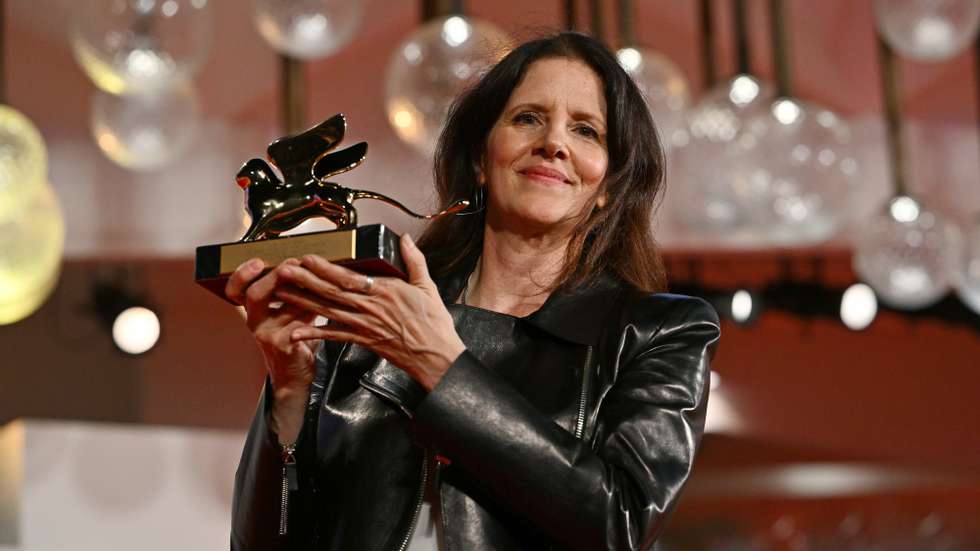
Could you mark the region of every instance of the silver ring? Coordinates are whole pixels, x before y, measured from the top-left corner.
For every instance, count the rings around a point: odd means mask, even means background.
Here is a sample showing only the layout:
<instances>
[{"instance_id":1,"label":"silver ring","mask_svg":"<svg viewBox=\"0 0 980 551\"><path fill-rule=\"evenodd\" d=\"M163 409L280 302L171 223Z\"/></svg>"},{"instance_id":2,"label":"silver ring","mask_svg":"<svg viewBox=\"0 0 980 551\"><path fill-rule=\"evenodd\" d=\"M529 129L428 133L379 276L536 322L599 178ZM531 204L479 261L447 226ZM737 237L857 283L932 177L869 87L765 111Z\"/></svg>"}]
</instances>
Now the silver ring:
<instances>
[{"instance_id":1,"label":"silver ring","mask_svg":"<svg viewBox=\"0 0 980 551\"><path fill-rule=\"evenodd\" d=\"M373 277L368 274L365 278L364 283L362 287L362 293L369 293L373 287L375 281Z\"/></svg>"}]
</instances>

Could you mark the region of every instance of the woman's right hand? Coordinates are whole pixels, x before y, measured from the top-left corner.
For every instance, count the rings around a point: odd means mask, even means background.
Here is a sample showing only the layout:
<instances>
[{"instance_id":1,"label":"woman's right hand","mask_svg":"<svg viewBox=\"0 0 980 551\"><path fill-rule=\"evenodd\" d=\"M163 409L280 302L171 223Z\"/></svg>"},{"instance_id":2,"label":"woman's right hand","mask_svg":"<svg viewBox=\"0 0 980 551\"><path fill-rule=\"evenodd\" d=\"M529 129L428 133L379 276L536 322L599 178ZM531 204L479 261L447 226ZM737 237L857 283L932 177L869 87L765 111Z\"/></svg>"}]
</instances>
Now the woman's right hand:
<instances>
[{"instance_id":1,"label":"woman's right hand","mask_svg":"<svg viewBox=\"0 0 980 551\"><path fill-rule=\"evenodd\" d=\"M317 314L286 304L279 305L280 301L275 296L275 289L283 284L279 274L283 267L300 265L299 259L288 259L263 275L265 265L261 259L252 259L239 266L231 275L225 289L226 296L231 300L245 307L247 325L260 349L274 390L272 419L273 429L279 436L280 442L285 444L294 442L299 433L315 372L314 362L316 342L292 340L290 335L298 328L311 325Z\"/></svg>"}]
</instances>

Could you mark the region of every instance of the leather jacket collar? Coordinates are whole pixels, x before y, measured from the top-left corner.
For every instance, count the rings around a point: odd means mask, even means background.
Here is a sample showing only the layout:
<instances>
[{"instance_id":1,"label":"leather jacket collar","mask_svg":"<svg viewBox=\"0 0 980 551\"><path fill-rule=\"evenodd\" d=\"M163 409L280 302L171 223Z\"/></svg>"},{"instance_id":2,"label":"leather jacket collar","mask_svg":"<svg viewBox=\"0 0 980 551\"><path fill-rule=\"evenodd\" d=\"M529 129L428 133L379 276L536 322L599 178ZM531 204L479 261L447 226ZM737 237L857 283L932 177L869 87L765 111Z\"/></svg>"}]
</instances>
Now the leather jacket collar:
<instances>
[{"instance_id":1,"label":"leather jacket collar","mask_svg":"<svg viewBox=\"0 0 980 551\"><path fill-rule=\"evenodd\" d=\"M622 283L610 276L604 275L597 282L570 290L559 290L551 294L544 304L536 311L523 318L523 321L569 342L586 345L596 345L601 334L606 315L614 305L623 287ZM457 300L467 280L475 267L474 261L466 269L440 279L435 282L445 303L452 304Z\"/></svg>"}]
</instances>

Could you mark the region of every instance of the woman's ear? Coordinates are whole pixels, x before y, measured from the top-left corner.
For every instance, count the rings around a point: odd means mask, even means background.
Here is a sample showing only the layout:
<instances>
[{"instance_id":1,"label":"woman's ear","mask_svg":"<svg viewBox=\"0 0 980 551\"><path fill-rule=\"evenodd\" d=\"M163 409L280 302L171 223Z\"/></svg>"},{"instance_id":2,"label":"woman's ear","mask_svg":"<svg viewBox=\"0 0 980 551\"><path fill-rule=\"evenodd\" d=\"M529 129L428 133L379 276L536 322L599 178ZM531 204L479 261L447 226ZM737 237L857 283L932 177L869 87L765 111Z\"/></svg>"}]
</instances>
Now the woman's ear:
<instances>
[{"instance_id":1,"label":"woman's ear","mask_svg":"<svg viewBox=\"0 0 980 551\"><path fill-rule=\"evenodd\" d=\"M473 165L476 181L479 186L483 186L486 185L486 175L485 171L483 167L484 164L482 158L479 163Z\"/></svg>"},{"instance_id":2,"label":"woman's ear","mask_svg":"<svg viewBox=\"0 0 980 551\"><path fill-rule=\"evenodd\" d=\"M596 200L596 208L600 209L604 208L608 201L608 194L604 191Z\"/></svg>"}]
</instances>

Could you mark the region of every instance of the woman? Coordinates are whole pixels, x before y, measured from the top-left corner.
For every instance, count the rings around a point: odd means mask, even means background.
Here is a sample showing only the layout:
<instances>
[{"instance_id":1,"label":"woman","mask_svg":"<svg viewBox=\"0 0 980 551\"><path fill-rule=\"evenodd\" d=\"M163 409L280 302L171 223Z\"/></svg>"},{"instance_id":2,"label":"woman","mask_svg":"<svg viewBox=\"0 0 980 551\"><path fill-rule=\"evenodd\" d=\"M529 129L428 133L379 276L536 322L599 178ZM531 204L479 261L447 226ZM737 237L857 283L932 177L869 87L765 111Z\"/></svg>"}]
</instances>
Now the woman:
<instances>
[{"instance_id":1,"label":"woman","mask_svg":"<svg viewBox=\"0 0 980 551\"><path fill-rule=\"evenodd\" d=\"M436 183L442 203L485 194L485 208L477 214L441 219L430 225L416 246L407 234L400 243L410 279L370 278L313 256L287 261L264 274L261 260L242 264L229 281L226 293L246 306L249 324L270 374L237 473L231 547L238 549L406 549L409 545L445 549L648 549L657 537L690 471L704 424L709 362L719 336L718 318L705 301L655 292L664 288L663 269L650 233L650 215L662 181L664 158L641 94L607 49L587 36L566 32L517 47L456 103L444 130L436 160ZM332 320L325 328L311 325L317 314ZM432 514L435 533L419 511Z\"/></svg>"}]
</instances>

